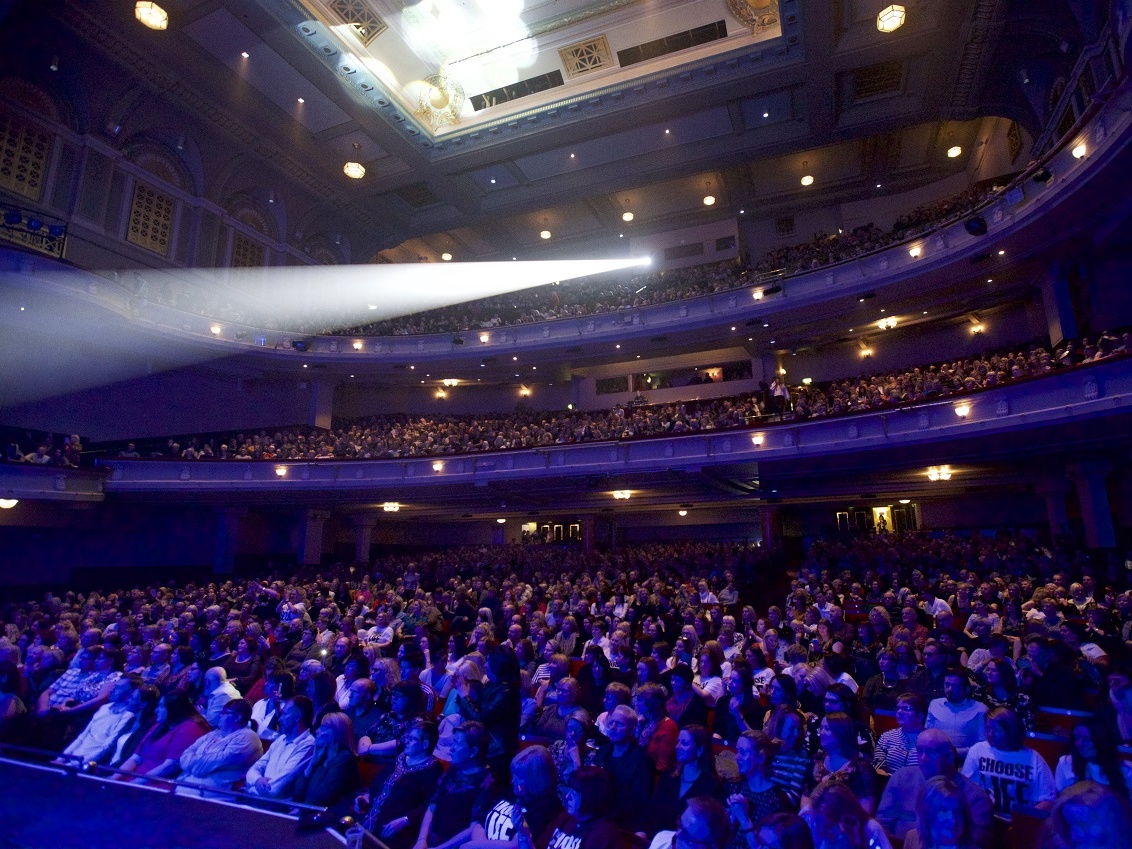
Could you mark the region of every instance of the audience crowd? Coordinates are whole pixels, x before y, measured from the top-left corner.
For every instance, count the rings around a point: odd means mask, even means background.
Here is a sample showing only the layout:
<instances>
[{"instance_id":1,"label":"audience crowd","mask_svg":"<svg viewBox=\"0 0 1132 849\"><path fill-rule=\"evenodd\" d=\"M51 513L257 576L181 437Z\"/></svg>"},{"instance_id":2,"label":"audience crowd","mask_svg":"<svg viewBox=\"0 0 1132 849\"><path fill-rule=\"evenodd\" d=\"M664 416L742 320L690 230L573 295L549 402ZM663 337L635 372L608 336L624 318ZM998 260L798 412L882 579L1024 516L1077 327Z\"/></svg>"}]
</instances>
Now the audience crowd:
<instances>
[{"instance_id":1,"label":"audience crowd","mask_svg":"<svg viewBox=\"0 0 1132 849\"><path fill-rule=\"evenodd\" d=\"M1115 569L1098 574L1085 554L1064 543L1045 548L1023 533L960 536L922 531L818 540L788 574L773 567L764 548L717 543L656 544L603 553L543 547L468 548L385 556L377 562L280 577L56 595L0 607L0 739L56 751L61 762L101 764L119 781L144 784L174 779L201 795L234 789L287 806L310 805L351 814L394 849L507 846L541 849L712 847L998 847L1011 820L1048 810L1042 846L1125 846L1132 773L1116 745L1132 742L1132 600ZM1027 734L1053 721L1060 736Z\"/></svg>"},{"instance_id":2,"label":"audience crowd","mask_svg":"<svg viewBox=\"0 0 1132 849\"><path fill-rule=\"evenodd\" d=\"M282 428L269 432L184 437L155 442L134 442L115 452L121 458L172 457L187 459L298 460L382 459L472 453L663 436L769 424L786 420L797 421L895 408L926 400L950 397L1036 377L1076 365L1128 354L1132 349L1132 333L1118 337L1104 333L1094 345L1089 339L1067 344L1053 354L1038 345L876 375L793 387L780 380L757 391L729 397L659 405L636 403L603 411L538 412L521 407L501 414L432 416L390 414L337 423L329 430ZM21 455L17 444L9 446L8 459L52 462L50 445L43 445L33 454ZM69 445L78 445L78 436L71 436Z\"/></svg>"},{"instance_id":3,"label":"audience crowd","mask_svg":"<svg viewBox=\"0 0 1132 849\"><path fill-rule=\"evenodd\" d=\"M888 231L872 223L834 234L818 234L809 242L773 249L748 263L730 262L634 276L626 281L604 277L540 287L384 321L358 324L358 309L343 309L339 315L329 316L322 301L319 321L312 321L310 306L288 312L278 305L265 317L261 294L244 296L236 289L212 289L167 279L151 283L139 275L127 282L136 297L209 317L303 334L382 336L396 336L471 331L607 313L707 295L777 279L850 260L914 237L977 207L1009 180L987 181L954 196L921 206L898 219Z\"/></svg>"}]
</instances>

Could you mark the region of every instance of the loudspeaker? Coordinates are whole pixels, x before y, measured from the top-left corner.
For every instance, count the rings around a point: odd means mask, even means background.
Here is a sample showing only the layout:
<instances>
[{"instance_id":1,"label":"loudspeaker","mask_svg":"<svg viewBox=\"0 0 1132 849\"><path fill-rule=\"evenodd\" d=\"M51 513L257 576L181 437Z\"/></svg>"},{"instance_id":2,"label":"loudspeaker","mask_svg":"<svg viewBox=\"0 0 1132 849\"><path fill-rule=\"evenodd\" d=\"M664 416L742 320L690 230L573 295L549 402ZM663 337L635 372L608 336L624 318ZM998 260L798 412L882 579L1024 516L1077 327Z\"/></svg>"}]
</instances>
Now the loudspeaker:
<instances>
[{"instance_id":1,"label":"loudspeaker","mask_svg":"<svg viewBox=\"0 0 1132 849\"><path fill-rule=\"evenodd\" d=\"M981 236L986 235L988 229L986 220L980 215L976 215L966 220L964 226L967 232L974 236Z\"/></svg>"}]
</instances>

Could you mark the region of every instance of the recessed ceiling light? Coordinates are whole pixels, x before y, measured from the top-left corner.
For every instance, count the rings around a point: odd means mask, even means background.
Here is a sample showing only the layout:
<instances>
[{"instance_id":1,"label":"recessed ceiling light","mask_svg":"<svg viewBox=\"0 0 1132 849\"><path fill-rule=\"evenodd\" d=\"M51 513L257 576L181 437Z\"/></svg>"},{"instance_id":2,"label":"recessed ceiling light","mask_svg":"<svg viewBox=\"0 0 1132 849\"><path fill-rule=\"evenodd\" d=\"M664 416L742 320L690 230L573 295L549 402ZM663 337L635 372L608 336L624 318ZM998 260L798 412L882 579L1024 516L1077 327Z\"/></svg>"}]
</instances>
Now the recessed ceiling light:
<instances>
[{"instance_id":1,"label":"recessed ceiling light","mask_svg":"<svg viewBox=\"0 0 1132 849\"><path fill-rule=\"evenodd\" d=\"M149 2L145 0L138 0L135 5L135 19L145 27L159 31L166 30L168 26L168 13L159 5L155 2Z\"/></svg>"},{"instance_id":2,"label":"recessed ceiling light","mask_svg":"<svg viewBox=\"0 0 1132 849\"><path fill-rule=\"evenodd\" d=\"M670 129L665 129L665 134L670 134Z\"/></svg>"},{"instance_id":3,"label":"recessed ceiling light","mask_svg":"<svg viewBox=\"0 0 1132 849\"><path fill-rule=\"evenodd\" d=\"M496 182L497 182L495 178L491 178L490 181L491 184L496 184Z\"/></svg>"},{"instance_id":4,"label":"recessed ceiling light","mask_svg":"<svg viewBox=\"0 0 1132 849\"><path fill-rule=\"evenodd\" d=\"M763 116L762 116L765 120L765 118L769 118L769 111L764 111Z\"/></svg>"},{"instance_id":5,"label":"recessed ceiling light","mask_svg":"<svg viewBox=\"0 0 1132 849\"><path fill-rule=\"evenodd\" d=\"M1001 249L997 252L999 256L1001 256L1005 255L1006 251Z\"/></svg>"},{"instance_id":6,"label":"recessed ceiling light","mask_svg":"<svg viewBox=\"0 0 1132 849\"><path fill-rule=\"evenodd\" d=\"M343 165L343 171L346 176L352 179L359 179L363 178L366 172L365 168L360 162L350 161Z\"/></svg>"},{"instance_id":7,"label":"recessed ceiling light","mask_svg":"<svg viewBox=\"0 0 1132 849\"><path fill-rule=\"evenodd\" d=\"M250 58L250 54L246 51L242 51L240 55L241 55L241 57L245 59Z\"/></svg>"},{"instance_id":8,"label":"recessed ceiling light","mask_svg":"<svg viewBox=\"0 0 1132 849\"><path fill-rule=\"evenodd\" d=\"M304 104L306 100L302 97L298 97L297 102L300 104Z\"/></svg>"},{"instance_id":9,"label":"recessed ceiling light","mask_svg":"<svg viewBox=\"0 0 1132 849\"><path fill-rule=\"evenodd\" d=\"M570 153L570 158L573 159L575 158L575 154L574 153Z\"/></svg>"}]
</instances>

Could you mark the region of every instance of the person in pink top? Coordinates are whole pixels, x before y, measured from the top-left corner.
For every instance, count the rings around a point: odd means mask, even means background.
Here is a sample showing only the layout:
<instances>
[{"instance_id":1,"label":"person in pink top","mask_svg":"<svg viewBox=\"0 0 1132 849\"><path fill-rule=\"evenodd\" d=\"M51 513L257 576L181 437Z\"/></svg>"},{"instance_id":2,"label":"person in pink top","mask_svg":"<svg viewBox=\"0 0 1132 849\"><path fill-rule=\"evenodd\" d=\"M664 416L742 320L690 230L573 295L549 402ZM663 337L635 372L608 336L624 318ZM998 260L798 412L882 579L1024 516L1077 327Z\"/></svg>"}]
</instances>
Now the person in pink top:
<instances>
[{"instance_id":1,"label":"person in pink top","mask_svg":"<svg viewBox=\"0 0 1132 849\"><path fill-rule=\"evenodd\" d=\"M134 754L121 765L120 770L134 775L119 774L118 780L139 781L142 776L157 777L176 775L180 756L191 744L211 730L207 722L197 710L188 696L183 693L173 693L161 698L157 708L157 721L139 744Z\"/></svg>"}]
</instances>

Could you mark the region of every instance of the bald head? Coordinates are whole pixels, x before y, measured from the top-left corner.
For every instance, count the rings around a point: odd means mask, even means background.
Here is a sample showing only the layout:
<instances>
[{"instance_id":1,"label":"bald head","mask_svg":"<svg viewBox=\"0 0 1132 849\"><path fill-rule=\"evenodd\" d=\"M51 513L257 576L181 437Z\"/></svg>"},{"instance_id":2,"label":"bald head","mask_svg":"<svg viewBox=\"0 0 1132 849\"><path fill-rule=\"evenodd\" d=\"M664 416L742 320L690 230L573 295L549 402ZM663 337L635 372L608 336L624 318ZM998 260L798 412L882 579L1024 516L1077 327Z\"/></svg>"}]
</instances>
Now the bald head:
<instances>
[{"instance_id":1,"label":"bald head","mask_svg":"<svg viewBox=\"0 0 1132 849\"><path fill-rule=\"evenodd\" d=\"M939 776L954 778L956 771L956 751L950 738L942 731L938 729L926 729L917 736L916 747L919 766L926 780Z\"/></svg>"}]
</instances>

